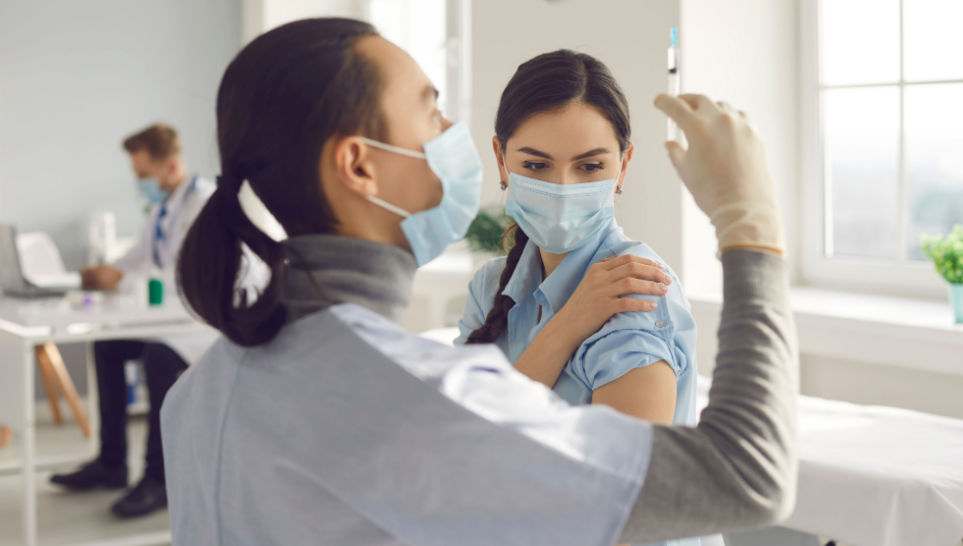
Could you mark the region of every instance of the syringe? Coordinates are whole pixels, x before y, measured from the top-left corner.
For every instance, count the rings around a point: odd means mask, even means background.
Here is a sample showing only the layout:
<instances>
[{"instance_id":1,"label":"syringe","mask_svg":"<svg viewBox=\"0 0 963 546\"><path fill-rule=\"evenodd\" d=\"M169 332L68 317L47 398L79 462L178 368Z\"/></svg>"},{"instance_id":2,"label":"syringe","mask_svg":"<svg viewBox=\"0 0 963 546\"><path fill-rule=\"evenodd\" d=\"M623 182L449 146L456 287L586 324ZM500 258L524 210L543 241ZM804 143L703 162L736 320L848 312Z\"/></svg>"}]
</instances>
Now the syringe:
<instances>
[{"instance_id":1,"label":"syringe","mask_svg":"<svg viewBox=\"0 0 963 546\"><path fill-rule=\"evenodd\" d=\"M680 95L679 53L678 27L672 26L670 33L670 45L667 51L667 58L668 77L667 94L675 96ZM675 122L670 117L667 122L667 140L672 141L676 141L684 144L683 138Z\"/></svg>"}]
</instances>

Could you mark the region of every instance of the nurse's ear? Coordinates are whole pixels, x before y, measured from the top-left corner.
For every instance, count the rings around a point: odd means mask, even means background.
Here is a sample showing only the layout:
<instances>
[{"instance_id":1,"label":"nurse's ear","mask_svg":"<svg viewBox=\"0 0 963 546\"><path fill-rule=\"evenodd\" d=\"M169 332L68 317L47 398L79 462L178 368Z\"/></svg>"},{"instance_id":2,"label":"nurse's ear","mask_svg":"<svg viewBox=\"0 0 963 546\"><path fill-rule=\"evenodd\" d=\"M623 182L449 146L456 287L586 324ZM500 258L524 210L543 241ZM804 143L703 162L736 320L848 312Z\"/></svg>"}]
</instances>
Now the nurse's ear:
<instances>
[{"instance_id":1,"label":"nurse's ear","mask_svg":"<svg viewBox=\"0 0 963 546\"><path fill-rule=\"evenodd\" d=\"M509 175L505 167L506 163L503 156L502 144L498 137L494 136L492 140L493 150L495 155L499 176L500 185L502 189L506 189Z\"/></svg>"},{"instance_id":2,"label":"nurse's ear","mask_svg":"<svg viewBox=\"0 0 963 546\"><path fill-rule=\"evenodd\" d=\"M366 144L358 137L351 136L339 139L334 143L332 155L334 182L343 188L364 196L373 196L378 194L378 187L376 173L376 166L371 154L372 148ZM322 180L324 180L323 169L322 165ZM324 159L324 154L322 154L322 164Z\"/></svg>"}]
</instances>

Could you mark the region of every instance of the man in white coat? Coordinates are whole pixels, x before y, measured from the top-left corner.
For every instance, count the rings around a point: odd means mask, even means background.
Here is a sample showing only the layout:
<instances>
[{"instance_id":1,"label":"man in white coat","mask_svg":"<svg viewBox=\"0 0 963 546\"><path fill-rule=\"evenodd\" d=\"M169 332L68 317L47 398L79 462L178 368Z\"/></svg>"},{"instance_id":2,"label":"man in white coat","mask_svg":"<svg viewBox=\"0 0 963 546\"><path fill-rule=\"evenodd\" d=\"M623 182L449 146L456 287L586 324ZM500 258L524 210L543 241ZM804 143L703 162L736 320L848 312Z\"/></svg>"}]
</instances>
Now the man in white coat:
<instances>
[{"instance_id":1,"label":"man in white coat","mask_svg":"<svg viewBox=\"0 0 963 546\"><path fill-rule=\"evenodd\" d=\"M185 338L158 340L114 340L97 342L94 346L99 396L101 431L99 456L72 473L52 475L51 482L77 492L99 488L128 488L126 427L127 421L127 394L124 365L129 360L141 360L147 382L150 406L144 477L111 507L112 512L120 517L134 517L148 514L167 505L159 415L160 408L167 391L194 356L214 339L214 335L201 334ZM130 156L140 192L150 204L149 212L137 243L112 265L98 265L83 270L84 287L113 291L123 284L146 283L148 276L160 276L169 294L175 285L173 273L180 245L194 220L215 188L213 183L189 172L183 160L177 133L167 125L155 124L125 139L123 147Z\"/></svg>"}]
</instances>

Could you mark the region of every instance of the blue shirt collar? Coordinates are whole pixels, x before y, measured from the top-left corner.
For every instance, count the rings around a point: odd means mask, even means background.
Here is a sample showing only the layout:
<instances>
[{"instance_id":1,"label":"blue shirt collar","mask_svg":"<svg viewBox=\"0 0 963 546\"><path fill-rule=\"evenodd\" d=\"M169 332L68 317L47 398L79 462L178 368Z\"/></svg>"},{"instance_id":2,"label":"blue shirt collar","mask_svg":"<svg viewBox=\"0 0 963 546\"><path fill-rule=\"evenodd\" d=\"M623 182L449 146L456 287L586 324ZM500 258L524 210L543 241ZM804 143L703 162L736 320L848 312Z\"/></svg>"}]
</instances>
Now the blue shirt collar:
<instances>
[{"instance_id":1,"label":"blue shirt collar","mask_svg":"<svg viewBox=\"0 0 963 546\"><path fill-rule=\"evenodd\" d=\"M532 293L541 304L547 304L554 315L565 304L583 278L588 267L595 262L600 248L611 232L620 229L613 219L607 226L579 247L568 254L548 278L542 279L543 271L538 247L529 239L512 276L502 293L510 297L517 303L521 302Z\"/></svg>"},{"instance_id":2,"label":"blue shirt collar","mask_svg":"<svg viewBox=\"0 0 963 546\"><path fill-rule=\"evenodd\" d=\"M542 281L542 268L539 250L535 244L529 240L524 248L514 271L502 294L509 296L517 303L521 303Z\"/></svg>"}]
</instances>

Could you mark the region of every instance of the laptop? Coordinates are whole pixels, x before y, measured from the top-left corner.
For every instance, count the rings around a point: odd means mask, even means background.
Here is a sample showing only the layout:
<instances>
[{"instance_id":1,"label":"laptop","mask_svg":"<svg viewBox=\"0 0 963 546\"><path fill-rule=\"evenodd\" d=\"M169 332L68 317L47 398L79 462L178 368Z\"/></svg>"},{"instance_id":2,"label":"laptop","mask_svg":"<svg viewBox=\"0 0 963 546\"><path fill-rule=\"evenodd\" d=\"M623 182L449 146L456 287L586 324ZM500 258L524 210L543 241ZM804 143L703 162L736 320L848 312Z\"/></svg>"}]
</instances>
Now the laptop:
<instances>
[{"instance_id":1,"label":"laptop","mask_svg":"<svg viewBox=\"0 0 963 546\"><path fill-rule=\"evenodd\" d=\"M76 273L51 275L46 279L42 278L28 279L24 274L20 255L17 245L17 235L15 227L9 224L0 224L0 287L4 295L25 298L62 297L68 290L76 290L81 288L79 277Z\"/></svg>"}]
</instances>

